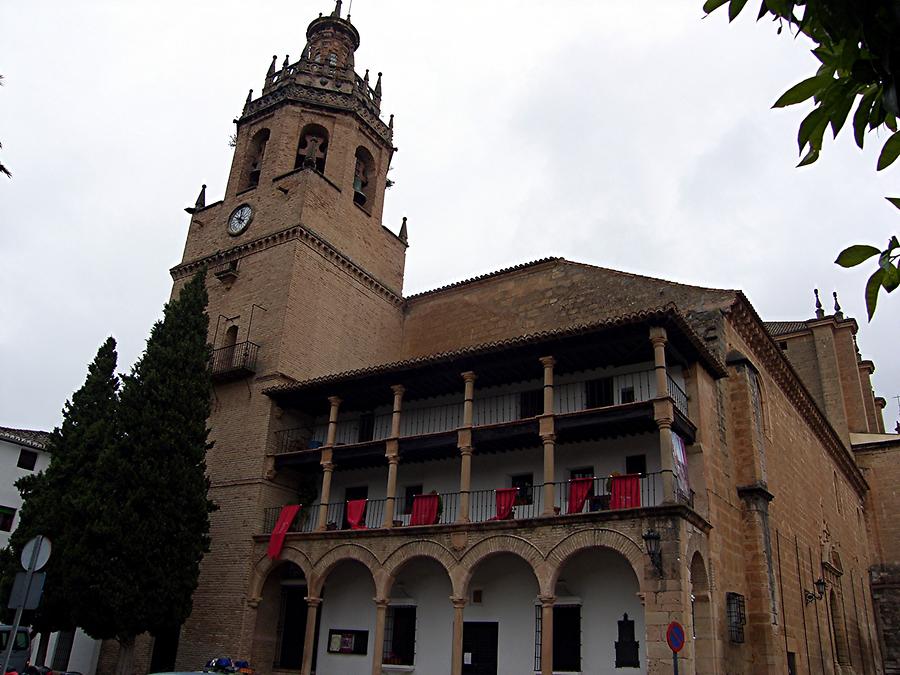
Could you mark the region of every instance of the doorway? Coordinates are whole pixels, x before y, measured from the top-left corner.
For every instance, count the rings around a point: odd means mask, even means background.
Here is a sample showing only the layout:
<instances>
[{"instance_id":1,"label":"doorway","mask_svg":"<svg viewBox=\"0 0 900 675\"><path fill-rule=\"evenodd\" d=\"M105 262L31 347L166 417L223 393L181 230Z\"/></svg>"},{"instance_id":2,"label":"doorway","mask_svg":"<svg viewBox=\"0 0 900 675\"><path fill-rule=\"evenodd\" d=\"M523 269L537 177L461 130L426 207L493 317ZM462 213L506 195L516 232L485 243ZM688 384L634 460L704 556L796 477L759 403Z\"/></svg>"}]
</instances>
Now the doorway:
<instances>
[{"instance_id":1,"label":"doorway","mask_svg":"<svg viewBox=\"0 0 900 675\"><path fill-rule=\"evenodd\" d=\"M462 674L467 675L498 675L498 622L465 622L463 633L463 657Z\"/></svg>"}]
</instances>

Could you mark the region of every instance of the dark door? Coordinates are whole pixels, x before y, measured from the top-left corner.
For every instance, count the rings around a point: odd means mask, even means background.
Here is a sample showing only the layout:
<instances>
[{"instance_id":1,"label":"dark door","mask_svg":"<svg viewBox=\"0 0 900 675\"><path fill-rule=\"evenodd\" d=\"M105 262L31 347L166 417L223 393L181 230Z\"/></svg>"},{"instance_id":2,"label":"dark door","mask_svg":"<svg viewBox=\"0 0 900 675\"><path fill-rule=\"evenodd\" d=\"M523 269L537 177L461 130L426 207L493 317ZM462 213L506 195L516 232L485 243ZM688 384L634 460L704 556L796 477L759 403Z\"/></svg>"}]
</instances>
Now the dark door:
<instances>
[{"instance_id":1,"label":"dark door","mask_svg":"<svg viewBox=\"0 0 900 675\"><path fill-rule=\"evenodd\" d=\"M180 626L175 626L167 629L161 630L155 635L151 658L150 671L152 673L174 671L180 635Z\"/></svg>"},{"instance_id":2,"label":"dark door","mask_svg":"<svg viewBox=\"0 0 900 675\"><path fill-rule=\"evenodd\" d=\"M498 675L498 622L465 622L463 634L463 657L462 674L467 675Z\"/></svg>"},{"instance_id":3,"label":"dark door","mask_svg":"<svg viewBox=\"0 0 900 675\"><path fill-rule=\"evenodd\" d=\"M283 586L282 591L278 641L279 641L278 659L277 663L280 668L287 669L300 669L302 664L304 641L306 629L307 605L305 598L307 591L307 586Z\"/></svg>"}]
</instances>

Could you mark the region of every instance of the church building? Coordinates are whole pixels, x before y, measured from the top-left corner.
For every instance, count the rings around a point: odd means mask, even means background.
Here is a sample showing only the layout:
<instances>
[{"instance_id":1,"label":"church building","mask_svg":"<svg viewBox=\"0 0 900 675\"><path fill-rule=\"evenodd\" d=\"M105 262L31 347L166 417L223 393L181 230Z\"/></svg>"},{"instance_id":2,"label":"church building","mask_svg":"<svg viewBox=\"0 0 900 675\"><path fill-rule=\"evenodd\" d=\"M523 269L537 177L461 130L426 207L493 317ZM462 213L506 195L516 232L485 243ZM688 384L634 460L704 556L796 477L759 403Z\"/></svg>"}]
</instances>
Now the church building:
<instances>
[{"instance_id":1,"label":"church building","mask_svg":"<svg viewBox=\"0 0 900 675\"><path fill-rule=\"evenodd\" d=\"M549 257L410 296L402 295L408 229L384 226L382 215L393 145L393 118L381 115L382 77L358 72L354 58L361 36L338 2L333 12L310 22L301 59L271 63L260 95L249 94L238 122L233 163L223 200L206 204L205 188L193 208L182 262L172 269L175 293L196 271L207 268L214 396L208 466L215 512L192 615L177 634L145 640L138 665L146 671L196 669L215 655L247 659L258 673L317 675L509 675L567 673L670 673L680 623L679 673L884 673L884 639L869 577L878 555L898 556L872 525L874 492L867 469L897 443L885 430L869 377L875 366L857 352L857 322L838 311L791 323L764 323L743 292L690 286Z\"/></svg>"}]
</instances>

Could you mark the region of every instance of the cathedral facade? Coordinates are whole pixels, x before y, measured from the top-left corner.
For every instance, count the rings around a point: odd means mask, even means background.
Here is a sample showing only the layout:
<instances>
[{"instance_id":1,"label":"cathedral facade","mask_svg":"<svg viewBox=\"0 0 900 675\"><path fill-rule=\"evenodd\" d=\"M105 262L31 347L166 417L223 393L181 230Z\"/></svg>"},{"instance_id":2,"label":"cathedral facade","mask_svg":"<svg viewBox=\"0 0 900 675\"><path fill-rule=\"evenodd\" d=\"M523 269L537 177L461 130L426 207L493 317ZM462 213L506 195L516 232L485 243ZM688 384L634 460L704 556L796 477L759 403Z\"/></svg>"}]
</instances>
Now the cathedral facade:
<instances>
[{"instance_id":1,"label":"cathedral facade","mask_svg":"<svg viewBox=\"0 0 900 675\"><path fill-rule=\"evenodd\" d=\"M182 262L172 269L176 292L196 271L207 268L215 389L208 468L216 511L192 615L177 636L146 641L142 668L191 670L221 653L249 660L257 672L341 675L412 672L428 675L672 672L672 622L684 628L679 673L882 673L883 651L869 577L879 536L870 526L872 488L853 447L888 442L869 378L873 366L856 351L856 323L837 311L793 324L765 324L740 291L697 288L552 257L411 296L402 293L408 230L383 226L382 209L393 148L393 119L381 116L381 76L359 75L353 58L361 37L338 3L333 13L312 20L301 60L271 65L260 96L249 95L238 125L233 164L223 201L207 204L204 191L193 209Z\"/></svg>"}]
</instances>

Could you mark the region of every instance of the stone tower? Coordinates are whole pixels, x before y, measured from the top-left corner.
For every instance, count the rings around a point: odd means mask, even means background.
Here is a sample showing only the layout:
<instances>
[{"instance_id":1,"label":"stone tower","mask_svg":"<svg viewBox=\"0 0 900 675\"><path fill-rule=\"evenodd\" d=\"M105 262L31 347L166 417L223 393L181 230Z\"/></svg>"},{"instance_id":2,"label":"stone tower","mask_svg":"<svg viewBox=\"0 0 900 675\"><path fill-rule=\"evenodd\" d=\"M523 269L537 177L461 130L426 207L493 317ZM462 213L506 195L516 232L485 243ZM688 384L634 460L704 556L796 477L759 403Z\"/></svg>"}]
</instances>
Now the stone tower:
<instances>
[{"instance_id":1,"label":"stone tower","mask_svg":"<svg viewBox=\"0 0 900 675\"><path fill-rule=\"evenodd\" d=\"M381 75L372 87L368 72L356 74L353 55L360 43L359 31L341 13L339 0L333 13L310 22L301 58L292 64L286 57L279 70L274 56L260 97L248 96L237 126L235 153L223 200L206 205L204 188L193 209L182 262L171 270L176 290L197 270L208 267L210 342L214 347L214 401L210 424L214 446L207 456L212 498L220 508L212 517L212 549L204 561L192 615L182 629L176 667L191 670L216 654L246 655L249 646L241 643L241 624L256 611L253 599L247 597L247 580L252 564L253 537L262 531L262 510L296 496L296 481L272 471L271 456L276 432L288 423L283 414L261 390L274 385L395 359L399 349L403 274L406 248L405 227L398 236L381 224L387 173L393 152L392 125L381 120Z\"/></svg>"}]
</instances>

